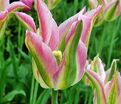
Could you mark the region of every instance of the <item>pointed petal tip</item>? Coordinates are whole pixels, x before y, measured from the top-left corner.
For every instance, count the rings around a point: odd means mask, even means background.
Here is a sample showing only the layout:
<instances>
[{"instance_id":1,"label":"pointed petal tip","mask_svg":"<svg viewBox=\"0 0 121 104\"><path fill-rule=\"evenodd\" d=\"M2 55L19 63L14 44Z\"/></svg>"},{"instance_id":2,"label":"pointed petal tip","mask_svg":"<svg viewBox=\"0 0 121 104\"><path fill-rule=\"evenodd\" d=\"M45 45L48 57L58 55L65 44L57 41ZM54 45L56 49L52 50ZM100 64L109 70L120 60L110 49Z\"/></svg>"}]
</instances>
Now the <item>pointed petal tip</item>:
<instances>
[{"instance_id":1,"label":"pointed petal tip","mask_svg":"<svg viewBox=\"0 0 121 104\"><path fill-rule=\"evenodd\" d=\"M12 3L5 9L8 10L9 13L13 12L17 9L29 8L29 7L20 1L17 1Z\"/></svg>"},{"instance_id":2,"label":"pointed petal tip","mask_svg":"<svg viewBox=\"0 0 121 104\"><path fill-rule=\"evenodd\" d=\"M34 21L32 17L22 12L15 12L15 14L21 22L25 25L26 25L27 28L31 31L36 33L36 26Z\"/></svg>"}]
</instances>

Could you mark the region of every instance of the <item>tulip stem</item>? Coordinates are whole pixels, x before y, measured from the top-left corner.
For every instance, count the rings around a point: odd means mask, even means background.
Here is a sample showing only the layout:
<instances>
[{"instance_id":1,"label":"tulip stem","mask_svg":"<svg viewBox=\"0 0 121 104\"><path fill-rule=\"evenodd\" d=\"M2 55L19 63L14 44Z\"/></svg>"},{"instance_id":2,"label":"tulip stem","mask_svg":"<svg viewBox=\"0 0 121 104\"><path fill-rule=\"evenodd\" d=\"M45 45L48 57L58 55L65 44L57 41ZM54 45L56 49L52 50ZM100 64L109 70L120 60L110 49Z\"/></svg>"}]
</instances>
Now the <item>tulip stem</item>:
<instances>
[{"instance_id":1,"label":"tulip stem","mask_svg":"<svg viewBox=\"0 0 121 104\"><path fill-rule=\"evenodd\" d=\"M56 91L52 89L52 97L51 101L52 99L52 104L58 104L58 91Z\"/></svg>"}]
</instances>

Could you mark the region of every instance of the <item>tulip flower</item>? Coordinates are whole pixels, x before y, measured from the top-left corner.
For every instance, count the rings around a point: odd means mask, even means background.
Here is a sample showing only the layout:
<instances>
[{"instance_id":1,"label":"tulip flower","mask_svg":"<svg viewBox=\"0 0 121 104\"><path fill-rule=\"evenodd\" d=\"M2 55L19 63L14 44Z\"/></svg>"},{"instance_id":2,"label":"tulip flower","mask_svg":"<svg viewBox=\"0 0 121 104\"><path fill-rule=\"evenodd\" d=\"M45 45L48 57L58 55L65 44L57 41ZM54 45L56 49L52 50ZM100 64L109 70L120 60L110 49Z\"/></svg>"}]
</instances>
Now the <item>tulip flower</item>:
<instances>
[{"instance_id":1,"label":"tulip flower","mask_svg":"<svg viewBox=\"0 0 121 104\"><path fill-rule=\"evenodd\" d=\"M91 82L95 88L94 98L93 103L96 104L120 104L121 92L121 77L118 71L115 70L117 69L116 64L117 60L113 60L113 61L110 68L106 71L104 70L104 66L102 62L99 57L96 57L87 68L87 70L86 75Z\"/></svg>"},{"instance_id":2,"label":"tulip flower","mask_svg":"<svg viewBox=\"0 0 121 104\"><path fill-rule=\"evenodd\" d=\"M103 22L104 20L108 21L112 21L118 17L120 15L121 11L121 0L89 0L89 4L91 8L92 10L92 8L96 8L98 5L102 5L103 6L102 9L101 15L100 13L98 20L99 19L97 22L97 24L99 24Z\"/></svg>"},{"instance_id":3,"label":"tulip flower","mask_svg":"<svg viewBox=\"0 0 121 104\"><path fill-rule=\"evenodd\" d=\"M9 4L9 0L0 0L0 39L1 37L4 32L3 32L5 27L5 23L10 13L14 12L16 9L25 8L25 7L28 8L28 6L21 2L20 1L11 3L12 4Z\"/></svg>"},{"instance_id":4,"label":"tulip flower","mask_svg":"<svg viewBox=\"0 0 121 104\"><path fill-rule=\"evenodd\" d=\"M105 9L104 13L107 14L105 16L105 20L109 20L109 21L113 20L118 17L121 13L121 0L109 0L111 1L107 0L104 0L105 5Z\"/></svg>"},{"instance_id":5,"label":"tulip flower","mask_svg":"<svg viewBox=\"0 0 121 104\"><path fill-rule=\"evenodd\" d=\"M62 23L58 27L52 16L52 15L45 3L41 0L36 0L36 3L35 3L39 21L40 26L37 32L35 24L33 20L33 18L26 14L21 12L17 12L15 13L19 20L23 22L27 28L25 42L27 47L29 51L32 56L32 60L33 72L36 79L40 84L43 88L52 88L56 90L61 89L61 90L69 87L80 81L85 71L84 69L86 61L87 53L87 46L89 37L92 27L94 20L99 13L101 9L100 5L98 8L88 12L85 11L85 8L83 9L78 13Z\"/></svg>"}]
</instances>

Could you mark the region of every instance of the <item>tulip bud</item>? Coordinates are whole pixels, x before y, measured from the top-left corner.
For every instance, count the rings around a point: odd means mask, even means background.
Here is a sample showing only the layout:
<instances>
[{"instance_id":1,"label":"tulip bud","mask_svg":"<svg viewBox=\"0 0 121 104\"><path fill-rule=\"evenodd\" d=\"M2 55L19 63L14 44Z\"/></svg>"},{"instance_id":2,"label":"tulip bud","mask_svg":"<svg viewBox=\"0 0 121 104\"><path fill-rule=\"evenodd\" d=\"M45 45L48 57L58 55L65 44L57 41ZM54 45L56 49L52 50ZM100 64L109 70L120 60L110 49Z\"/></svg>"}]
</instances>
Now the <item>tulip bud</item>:
<instances>
[{"instance_id":1,"label":"tulip bud","mask_svg":"<svg viewBox=\"0 0 121 104\"><path fill-rule=\"evenodd\" d=\"M89 0L89 5L91 9L95 8L99 5L102 5L102 9L100 14L97 18L95 24L95 26L98 26L104 22L104 20L107 21L112 21L118 17L120 15L121 11L121 0Z\"/></svg>"},{"instance_id":2,"label":"tulip bud","mask_svg":"<svg viewBox=\"0 0 121 104\"><path fill-rule=\"evenodd\" d=\"M106 76L104 77L100 74L99 73L103 68L100 69L100 67L102 63L96 62L94 58L94 61L92 63L97 67L90 67L90 69L87 69L86 75L87 77L91 82L90 86L92 83L94 87L96 92L95 91L94 98L94 102L92 103L97 104L120 104L121 92L121 77L119 72L117 71L116 70L117 67L116 66L117 63L115 62L118 60L115 60L113 61L111 66L109 70L107 72L103 70L103 72ZM96 71L91 68L97 69Z\"/></svg>"}]
</instances>

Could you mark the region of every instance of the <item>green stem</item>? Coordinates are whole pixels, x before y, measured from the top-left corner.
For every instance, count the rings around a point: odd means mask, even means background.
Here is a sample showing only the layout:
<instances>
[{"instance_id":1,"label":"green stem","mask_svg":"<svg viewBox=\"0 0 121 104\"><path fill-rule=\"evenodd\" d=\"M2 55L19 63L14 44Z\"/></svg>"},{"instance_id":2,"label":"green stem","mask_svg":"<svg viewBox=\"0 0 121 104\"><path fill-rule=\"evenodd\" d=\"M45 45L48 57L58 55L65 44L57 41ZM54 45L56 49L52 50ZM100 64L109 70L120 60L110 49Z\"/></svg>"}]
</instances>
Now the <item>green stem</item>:
<instances>
[{"instance_id":1,"label":"green stem","mask_svg":"<svg viewBox=\"0 0 121 104\"><path fill-rule=\"evenodd\" d=\"M58 104L58 91L56 91L52 89L52 104Z\"/></svg>"},{"instance_id":2,"label":"green stem","mask_svg":"<svg viewBox=\"0 0 121 104\"><path fill-rule=\"evenodd\" d=\"M37 99L38 86L39 85L37 81L35 83L34 93L33 98L33 104L35 104L35 103Z\"/></svg>"},{"instance_id":3,"label":"green stem","mask_svg":"<svg viewBox=\"0 0 121 104\"><path fill-rule=\"evenodd\" d=\"M30 104L33 104L33 99L34 87L34 76L32 76L32 78L31 89L30 100Z\"/></svg>"}]
</instances>

